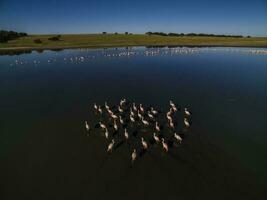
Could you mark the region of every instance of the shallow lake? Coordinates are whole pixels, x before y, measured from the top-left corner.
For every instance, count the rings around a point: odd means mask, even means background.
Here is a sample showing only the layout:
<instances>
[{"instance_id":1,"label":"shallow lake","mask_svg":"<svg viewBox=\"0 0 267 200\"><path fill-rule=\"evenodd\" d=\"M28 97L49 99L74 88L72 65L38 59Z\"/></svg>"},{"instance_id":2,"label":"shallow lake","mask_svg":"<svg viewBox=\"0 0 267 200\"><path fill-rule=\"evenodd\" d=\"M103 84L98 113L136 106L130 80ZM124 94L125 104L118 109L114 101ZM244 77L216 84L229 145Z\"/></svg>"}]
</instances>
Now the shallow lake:
<instances>
[{"instance_id":1,"label":"shallow lake","mask_svg":"<svg viewBox=\"0 0 267 200\"><path fill-rule=\"evenodd\" d=\"M132 48L92 49L35 52L16 55L0 55L0 147L1 199L181 199L266 199L267 161L267 49L243 48L157 48L136 47ZM119 131L114 134L110 126L110 137L108 141L96 124L100 121L107 121L107 117L95 113L93 107L94 103L104 105L105 100L110 107L118 104L121 98L126 98L128 103L142 104L146 108L152 106L162 112L161 123L163 131L170 148L168 153L163 152L162 145L153 143L153 129L145 127L138 122L132 123L128 120L126 126L131 137L127 143L123 138L123 128L119 125ZM169 107L169 100L173 101L180 110L176 114L178 119L176 130L183 138L182 144L176 144L163 118ZM186 106L191 112L189 129L185 129L181 117ZM113 137L116 144L111 155L106 152L107 147ZM141 150L141 136L149 143L147 152ZM137 148L137 160L131 165L131 152ZM88 134L83 123L87 120L92 129Z\"/></svg>"}]
</instances>

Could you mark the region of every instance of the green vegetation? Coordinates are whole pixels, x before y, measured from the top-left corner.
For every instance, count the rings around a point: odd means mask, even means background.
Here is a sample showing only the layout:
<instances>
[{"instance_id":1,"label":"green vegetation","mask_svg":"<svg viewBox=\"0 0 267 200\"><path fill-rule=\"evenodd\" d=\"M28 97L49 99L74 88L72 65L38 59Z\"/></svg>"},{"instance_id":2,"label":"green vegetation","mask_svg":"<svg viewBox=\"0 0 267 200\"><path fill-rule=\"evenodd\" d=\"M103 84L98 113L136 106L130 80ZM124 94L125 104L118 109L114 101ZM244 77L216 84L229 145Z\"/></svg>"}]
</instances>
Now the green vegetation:
<instances>
[{"instance_id":1,"label":"green vegetation","mask_svg":"<svg viewBox=\"0 0 267 200\"><path fill-rule=\"evenodd\" d=\"M243 38L243 36L241 35L230 35L218 34L214 34L198 33L190 33L186 34L182 33L167 33L169 34L162 32L146 32L147 35L152 35L169 36L175 36L179 37L184 36L189 36L206 37L226 37L239 38ZM249 35L248 37L250 37Z\"/></svg>"},{"instance_id":2,"label":"green vegetation","mask_svg":"<svg viewBox=\"0 0 267 200\"><path fill-rule=\"evenodd\" d=\"M18 38L20 37L24 37L28 35L26 33L18 32L10 31L0 30L0 43L4 43L10 41L8 40L13 40Z\"/></svg>"},{"instance_id":3,"label":"green vegetation","mask_svg":"<svg viewBox=\"0 0 267 200\"><path fill-rule=\"evenodd\" d=\"M61 35L59 38L58 35L31 35L24 37L20 37L16 39L11 40L5 43L0 43L0 50L15 49L52 49L75 48L87 48L110 47L138 46L226 46L267 47L267 37L251 37L249 38L245 37L239 38L227 37L223 37L191 36L181 36L183 37L171 36L148 35L142 34L109 34L91 34ZM56 37L58 39L50 39Z\"/></svg>"}]
</instances>

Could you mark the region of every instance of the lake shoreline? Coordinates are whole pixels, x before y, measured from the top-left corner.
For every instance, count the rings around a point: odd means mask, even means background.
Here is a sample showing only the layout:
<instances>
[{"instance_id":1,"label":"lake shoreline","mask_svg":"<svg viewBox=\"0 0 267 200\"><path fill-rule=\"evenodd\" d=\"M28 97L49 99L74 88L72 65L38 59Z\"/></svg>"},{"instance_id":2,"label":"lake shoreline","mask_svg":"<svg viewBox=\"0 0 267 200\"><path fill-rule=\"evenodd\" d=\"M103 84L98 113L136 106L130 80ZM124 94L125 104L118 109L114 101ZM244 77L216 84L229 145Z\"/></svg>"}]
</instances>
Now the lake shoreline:
<instances>
[{"instance_id":1,"label":"lake shoreline","mask_svg":"<svg viewBox=\"0 0 267 200\"><path fill-rule=\"evenodd\" d=\"M72 46L66 46L63 47L61 46L36 47L8 47L0 48L0 52L5 52L9 51L10 52L15 51L13 52L23 51L27 51L50 50L56 50L75 49L89 49L108 48L121 48L136 47L161 48L167 47L171 48L180 47L197 48L214 47L223 47L228 48L226 47L233 48L233 47L240 48L267 48L267 46L247 45L129 45L125 46L117 45L103 45L105 46L99 45L76 45Z\"/></svg>"}]
</instances>

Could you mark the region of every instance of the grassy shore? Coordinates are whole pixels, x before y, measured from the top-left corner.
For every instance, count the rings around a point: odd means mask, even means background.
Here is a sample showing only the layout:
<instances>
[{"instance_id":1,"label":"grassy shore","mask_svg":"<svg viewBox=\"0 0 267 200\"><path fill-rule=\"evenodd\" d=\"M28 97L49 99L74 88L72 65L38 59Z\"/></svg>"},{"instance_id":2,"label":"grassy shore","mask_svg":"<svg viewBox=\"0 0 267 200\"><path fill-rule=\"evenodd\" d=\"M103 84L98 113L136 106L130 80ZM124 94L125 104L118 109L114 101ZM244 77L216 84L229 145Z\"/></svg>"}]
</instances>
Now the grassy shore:
<instances>
[{"instance_id":1,"label":"grassy shore","mask_svg":"<svg viewBox=\"0 0 267 200\"><path fill-rule=\"evenodd\" d=\"M47 39L55 35L31 35L26 37L22 37L18 39L10 41L7 43L0 43L0 50L15 50L24 49L28 50L41 49L53 49L76 48L89 48L112 47L137 46L217 46L240 47L267 47L267 37L238 38L220 37L193 37L187 36L181 37L159 36L154 35L150 36L141 34L128 35L120 34L117 35L113 34L109 34L105 35L101 34L78 34L74 35L66 34L61 36L59 41L52 41ZM39 44L34 42L35 39L39 39L43 42Z\"/></svg>"}]
</instances>

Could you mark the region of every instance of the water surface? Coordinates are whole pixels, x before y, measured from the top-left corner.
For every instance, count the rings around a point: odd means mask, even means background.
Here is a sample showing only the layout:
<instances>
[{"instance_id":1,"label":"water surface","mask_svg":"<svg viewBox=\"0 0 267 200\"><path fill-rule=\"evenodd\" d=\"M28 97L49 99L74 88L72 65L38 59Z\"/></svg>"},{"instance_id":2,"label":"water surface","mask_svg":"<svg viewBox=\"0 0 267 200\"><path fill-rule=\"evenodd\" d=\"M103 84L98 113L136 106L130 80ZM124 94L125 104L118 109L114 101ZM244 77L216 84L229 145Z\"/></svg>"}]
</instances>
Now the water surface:
<instances>
[{"instance_id":1,"label":"water surface","mask_svg":"<svg viewBox=\"0 0 267 200\"><path fill-rule=\"evenodd\" d=\"M120 199L235 199L264 199L267 175L266 171L267 133L266 115L267 111L267 49L233 48L139 48L98 49L92 50L87 49L37 52L12 56L6 55L0 56L0 124L1 140L0 140L2 199L105 199L109 198ZM170 98L183 108L188 107L192 113L191 119L192 125L185 135L182 145L172 147L168 154L163 153L161 145L151 145L148 151L132 166L130 160L130 155L133 148L141 148L137 138L130 144L122 143L110 156L105 152L109 142L95 128L88 137L84 125L84 120L88 120L92 126L100 120L93 112L93 102L104 105L105 100L111 105L117 104L122 97L130 101L164 110L168 108ZM130 135L136 129L129 125ZM148 141L152 136L146 135Z\"/></svg>"}]
</instances>

